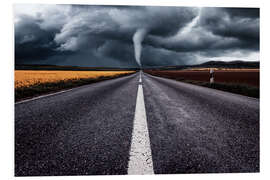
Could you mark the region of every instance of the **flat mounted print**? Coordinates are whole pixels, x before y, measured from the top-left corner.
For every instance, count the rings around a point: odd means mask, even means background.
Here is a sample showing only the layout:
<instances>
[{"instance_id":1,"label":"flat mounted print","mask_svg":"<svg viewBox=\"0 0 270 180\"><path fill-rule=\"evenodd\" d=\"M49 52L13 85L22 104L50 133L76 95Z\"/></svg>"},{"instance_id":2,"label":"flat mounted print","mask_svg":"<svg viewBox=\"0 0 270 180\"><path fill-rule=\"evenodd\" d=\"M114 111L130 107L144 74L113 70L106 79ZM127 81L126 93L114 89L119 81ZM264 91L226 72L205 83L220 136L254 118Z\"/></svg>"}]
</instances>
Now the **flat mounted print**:
<instances>
[{"instance_id":1,"label":"flat mounted print","mask_svg":"<svg viewBox=\"0 0 270 180\"><path fill-rule=\"evenodd\" d=\"M15 90L15 176L58 176L81 175L120 175L214 173L259 173L259 129L260 119L259 94L260 86L259 82L260 64L259 56L260 8L206 7L190 7L95 5L69 5L15 4L13 8L14 18Z\"/></svg>"}]
</instances>

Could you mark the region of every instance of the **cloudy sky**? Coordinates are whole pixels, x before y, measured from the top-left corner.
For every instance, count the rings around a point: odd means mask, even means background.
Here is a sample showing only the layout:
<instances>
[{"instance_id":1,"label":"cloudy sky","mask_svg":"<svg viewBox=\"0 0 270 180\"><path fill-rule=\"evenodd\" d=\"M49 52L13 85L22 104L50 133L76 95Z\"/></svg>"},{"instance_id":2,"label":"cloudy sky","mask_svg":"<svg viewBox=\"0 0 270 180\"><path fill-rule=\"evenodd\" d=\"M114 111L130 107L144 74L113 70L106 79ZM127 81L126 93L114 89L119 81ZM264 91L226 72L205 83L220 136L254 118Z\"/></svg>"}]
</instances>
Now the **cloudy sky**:
<instances>
[{"instance_id":1,"label":"cloudy sky","mask_svg":"<svg viewBox=\"0 0 270 180\"><path fill-rule=\"evenodd\" d=\"M175 65L196 64L211 60L221 60L225 61L236 60L259 61L259 9L253 8L208 8L186 7L164 7L142 6L95 6L63 5L14 5L15 47L15 64L51 64L62 65L120 67L137 67L139 63L143 66L168 66Z\"/></svg>"}]
</instances>

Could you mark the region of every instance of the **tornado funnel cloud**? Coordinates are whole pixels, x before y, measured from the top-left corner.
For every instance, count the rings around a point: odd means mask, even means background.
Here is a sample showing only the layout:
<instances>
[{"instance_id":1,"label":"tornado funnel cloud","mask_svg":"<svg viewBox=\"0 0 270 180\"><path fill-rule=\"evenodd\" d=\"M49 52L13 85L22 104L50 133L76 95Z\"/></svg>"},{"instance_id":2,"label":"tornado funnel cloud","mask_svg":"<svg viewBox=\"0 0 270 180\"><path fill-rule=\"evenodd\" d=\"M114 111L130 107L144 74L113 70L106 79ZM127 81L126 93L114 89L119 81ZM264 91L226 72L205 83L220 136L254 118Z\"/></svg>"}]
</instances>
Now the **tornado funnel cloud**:
<instances>
[{"instance_id":1,"label":"tornado funnel cloud","mask_svg":"<svg viewBox=\"0 0 270 180\"><path fill-rule=\"evenodd\" d=\"M134 33L133 37L134 49L135 58L139 66L141 67L141 61L140 57L141 59L142 42L143 41L146 34L147 34L147 30L145 29L139 29Z\"/></svg>"}]
</instances>

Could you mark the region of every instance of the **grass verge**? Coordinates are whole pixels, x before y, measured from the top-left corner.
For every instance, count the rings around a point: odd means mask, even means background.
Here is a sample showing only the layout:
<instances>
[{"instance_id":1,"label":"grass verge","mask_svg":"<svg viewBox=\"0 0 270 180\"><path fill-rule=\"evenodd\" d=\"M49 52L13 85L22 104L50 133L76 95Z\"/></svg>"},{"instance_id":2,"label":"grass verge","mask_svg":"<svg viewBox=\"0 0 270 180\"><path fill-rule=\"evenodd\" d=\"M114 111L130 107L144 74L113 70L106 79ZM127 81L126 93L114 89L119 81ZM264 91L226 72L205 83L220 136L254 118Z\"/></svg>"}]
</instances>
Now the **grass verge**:
<instances>
[{"instance_id":1,"label":"grass verge","mask_svg":"<svg viewBox=\"0 0 270 180\"><path fill-rule=\"evenodd\" d=\"M206 87L215 89L229 92L243 95L256 98L259 98L259 88L252 86L242 84L238 84L222 83L215 83L211 84L207 82L202 82L194 81L184 80L181 82L185 82L197 85Z\"/></svg>"},{"instance_id":2,"label":"grass verge","mask_svg":"<svg viewBox=\"0 0 270 180\"><path fill-rule=\"evenodd\" d=\"M25 87L21 87L15 88L15 102L31 98L50 93L57 92L61 90L64 90L80 86L98 82L102 81L116 78L132 74L134 73L126 73L124 74L119 74L111 76L101 76L97 78L86 78L78 79L74 80L74 79L55 81L57 82L49 82L36 84L29 86Z\"/></svg>"}]
</instances>

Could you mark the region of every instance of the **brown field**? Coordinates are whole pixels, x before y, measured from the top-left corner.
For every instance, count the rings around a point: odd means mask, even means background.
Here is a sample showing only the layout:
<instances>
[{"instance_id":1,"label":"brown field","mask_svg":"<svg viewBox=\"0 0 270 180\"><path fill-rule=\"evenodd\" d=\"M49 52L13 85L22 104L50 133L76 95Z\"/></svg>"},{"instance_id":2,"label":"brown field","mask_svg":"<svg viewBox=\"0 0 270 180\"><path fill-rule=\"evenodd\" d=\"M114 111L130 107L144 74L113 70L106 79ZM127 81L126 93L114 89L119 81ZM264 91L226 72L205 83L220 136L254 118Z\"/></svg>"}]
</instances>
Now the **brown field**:
<instances>
[{"instance_id":1,"label":"brown field","mask_svg":"<svg viewBox=\"0 0 270 180\"><path fill-rule=\"evenodd\" d=\"M56 83L62 81L68 81L72 80L72 81L76 80L87 79L96 79L102 77L107 77L121 75L126 74L133 73L133 71L41 71L21 70L16 70L15 73L15 90L16 88L29 87L35 85L43 84L48 83Z\"/></svg>"},{"instance_id":2,"label":"brown field","mask_svg":"<svg viewBox=\"0 0 270 180\"><path fill-rule=\"evenodd\" d=\"M227 83L232 84L247 85L257 87L259 87L259 69L224 69L218 70L220 69L215 69L214 74L214 78L215 82L220 83ZM150 70L145 72L151 73L150 74L179 80L189 80L205 82L209 82L210 76L209 69L192 69L190 70L182 70L160 71L152 71Z\"/></svg>"},{"instance_id":3,"label":"brown field","mask_svg":"<svg viewBox=\"0 0 270 180\"><path fill-rule=\"evenodd\" d=\"M216 71L234 71L249 72L257 72L260 70L258 69L254 69L248 68L242 69L244 68L192 68L184 70L187 71L210 71L210 69L212 69Z\"/></svg>"}]
</instances>

